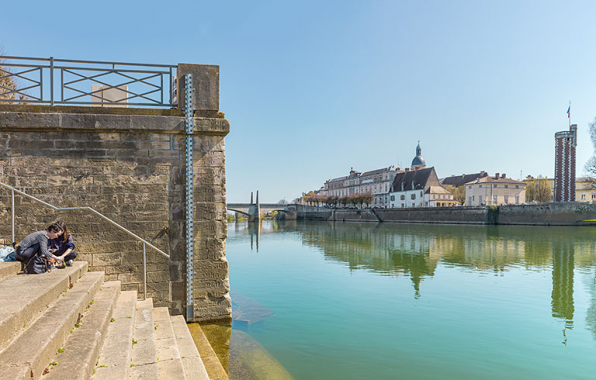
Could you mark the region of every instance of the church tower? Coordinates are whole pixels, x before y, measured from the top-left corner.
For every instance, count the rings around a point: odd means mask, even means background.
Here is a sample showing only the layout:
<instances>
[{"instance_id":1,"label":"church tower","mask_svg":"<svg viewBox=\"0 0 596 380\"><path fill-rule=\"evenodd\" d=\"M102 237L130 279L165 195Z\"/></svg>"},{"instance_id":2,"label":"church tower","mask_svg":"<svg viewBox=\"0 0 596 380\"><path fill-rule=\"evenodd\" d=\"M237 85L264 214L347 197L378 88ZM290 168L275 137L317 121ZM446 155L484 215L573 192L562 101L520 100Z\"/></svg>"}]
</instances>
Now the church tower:
<instances>
[{"instance_id":1,"label":"church tower","mask_svg":"<svg viewBox=\"0 0 596 380\"><path fill-rule=\"evenodd\" d=\"M416 155L412 162L411 166L411 170L417 170L426 168L426 164L424 159L421 155L421 149L419 141L418 144L416 148Z\"/></svg>"}]
</instances>

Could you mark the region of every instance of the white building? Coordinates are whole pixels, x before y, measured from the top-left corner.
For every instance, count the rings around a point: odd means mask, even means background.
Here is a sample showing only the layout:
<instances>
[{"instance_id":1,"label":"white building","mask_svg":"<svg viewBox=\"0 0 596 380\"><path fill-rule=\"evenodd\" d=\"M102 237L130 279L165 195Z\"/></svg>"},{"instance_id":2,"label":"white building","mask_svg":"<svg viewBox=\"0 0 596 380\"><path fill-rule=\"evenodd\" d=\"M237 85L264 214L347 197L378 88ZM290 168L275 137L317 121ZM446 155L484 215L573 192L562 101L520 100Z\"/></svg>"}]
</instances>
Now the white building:
<instances>
[{"instance_id":1,"label":"white building","mask_svg":"<svg viewBox=\"0 0 596 380\"><path fill-rule=\"evenodd\" d=\"M408 170L402 173L397 174L392 186L389 196L389 208L435 207L439 207L452 206L458 202L453 200L453 195L441 186L435 171L434 167L417 170Z\"/></svg>"},{"instance_id":2,"label":"white building","mask_svg":"<svg viewBox=\"0 0 596 380\"><path fill-rule=\"evenodd\" d=\"M505 174L500 175L496 172L495 176L488 176L476 179L476 180L465 184L465 202L466 206L496 205L521 204L525 203L526 183L507 178Z\"/></svg>"}]
</instances>

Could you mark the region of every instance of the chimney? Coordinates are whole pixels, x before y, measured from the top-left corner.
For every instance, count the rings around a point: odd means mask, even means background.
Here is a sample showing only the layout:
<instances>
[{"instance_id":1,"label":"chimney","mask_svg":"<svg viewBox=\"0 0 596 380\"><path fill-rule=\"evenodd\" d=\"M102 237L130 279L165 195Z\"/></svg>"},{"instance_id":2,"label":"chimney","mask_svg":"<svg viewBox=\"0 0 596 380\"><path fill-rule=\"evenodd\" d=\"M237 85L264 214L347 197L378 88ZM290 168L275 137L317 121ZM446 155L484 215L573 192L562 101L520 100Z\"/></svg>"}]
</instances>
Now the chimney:
<instances>
[{"instance_id":1,"label":"chimney","mask_svg":"<svg viewBox=\"0 0 596 380\"><path fill-rule=\"evenodd\" d=\"M499 178L499 174L501 173L496 172L498 173L495 173L494 179L498 180Z\"/></svg>"},{"instance_id":2,"label":"chimney","mask_svg":"<svg viewBox=\"0 0 596 380\"><path fill-rule=\"evenodd\" d=\"M505 179L506 178L506 174L504 172L501 176L502 179Z\"/></svg>"}]
</instances>

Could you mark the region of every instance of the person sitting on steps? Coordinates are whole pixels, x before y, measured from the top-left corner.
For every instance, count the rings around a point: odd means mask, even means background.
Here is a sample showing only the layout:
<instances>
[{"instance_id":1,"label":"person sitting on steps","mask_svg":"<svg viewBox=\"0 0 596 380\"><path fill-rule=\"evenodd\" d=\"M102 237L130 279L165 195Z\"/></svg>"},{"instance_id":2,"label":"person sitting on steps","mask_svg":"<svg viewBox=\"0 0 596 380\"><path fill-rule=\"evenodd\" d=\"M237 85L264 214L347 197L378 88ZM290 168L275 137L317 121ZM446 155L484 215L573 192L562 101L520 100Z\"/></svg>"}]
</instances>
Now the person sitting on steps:
<instances>
[{"instance_id":1,"label":"person sitting on steps","mask_svg":"<svg viewBox=\"0 0 596 380\"><path fill-rule=\"evenodd\" d=\"M77 254L74 250L75 246L72 235L64 222L59 220L54 223L59 225L63 231L62 235L56 238L50 240L50 247L49 251L63 261L66 266L71 266L73 261L77 256Z\"/></svg>"},{"instance_id":2,"label":"person sitting on steps","mask_svg":"<svg viewBox=\"0 0 596 380\"><path fill-rule=\"evenodd\" d=\"M57 238L63 234L63 230L60 224L55 222L48 226L46 230L39 231L32 233L23 239L16 247L15 256L17 260L25 264L35 255L39 253L47 259L52 259L61 261L62 259L52 254L49 250L49 240Z\"/></svg>"}]
</instances>

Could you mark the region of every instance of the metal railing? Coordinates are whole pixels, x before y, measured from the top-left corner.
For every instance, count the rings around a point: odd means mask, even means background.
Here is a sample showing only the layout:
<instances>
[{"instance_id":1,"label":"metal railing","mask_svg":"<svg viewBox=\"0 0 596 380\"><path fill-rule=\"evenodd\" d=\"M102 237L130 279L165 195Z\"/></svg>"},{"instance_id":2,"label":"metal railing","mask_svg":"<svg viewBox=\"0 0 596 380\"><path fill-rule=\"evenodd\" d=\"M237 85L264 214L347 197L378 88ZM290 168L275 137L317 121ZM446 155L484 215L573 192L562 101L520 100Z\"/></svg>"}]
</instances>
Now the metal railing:
<instances>
[{"instance_id":1,"label":"metal railing","mask_svg":"<svg viewBox=\"0 0 596 380\"><path fill-rule=\"evenodd\" d=\"M109 218L90 207L73 207L59 208L10 186L0 182L0 186L4 187L11 190L11 204L12 238L12 242L15 242L15 209L14 202L15 192L29 198L53 209L57 211L68 210L88 210L92 212L128 234L143 243L143 253L144 275L144 300L147 296L147 282L146 277L147 277L146 254L146 246L149 246L164 256L170 259L170 256L152 244L115 222Z\"/></svg>"},{"instance_id":2,"label":"metal railing","mask_svg":"<svg viewBox=\"0 0 596 380\"><path fill-rule=\"evenodd\" d=\"M19 103L39 103L69 105L96 105L176 107L177 101L176 74L177 65L148 64L117 62L72 60L66 59L0 56L0 102ZM55 85L59 81L59 86Z\"/></svg>"}]
</instances>

